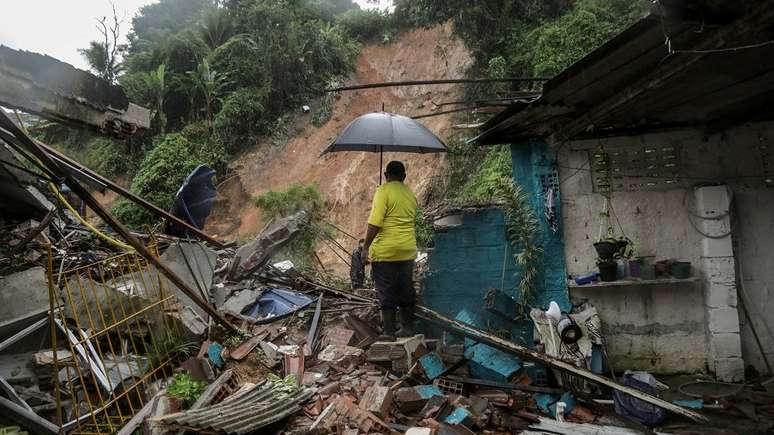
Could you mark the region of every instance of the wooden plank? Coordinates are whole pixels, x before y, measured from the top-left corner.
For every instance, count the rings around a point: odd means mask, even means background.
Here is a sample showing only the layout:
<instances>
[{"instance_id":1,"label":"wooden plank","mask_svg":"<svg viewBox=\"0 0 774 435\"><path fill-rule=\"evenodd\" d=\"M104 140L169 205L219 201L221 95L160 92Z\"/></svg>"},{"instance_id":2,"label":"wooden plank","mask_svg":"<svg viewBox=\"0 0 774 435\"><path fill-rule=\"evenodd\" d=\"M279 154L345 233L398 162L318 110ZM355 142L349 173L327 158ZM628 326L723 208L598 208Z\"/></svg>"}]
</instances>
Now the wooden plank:
<instances>
[{"instance_id":1,"label":"wooden plank","mask_svg":"<svg viewBox=\"0 0 774 435\"><path fill-rule=\"evenodd\" d=\"M150 415L155 404L159 399L163 395L166 393L166 389L162 389L137 412L117 433L116 435L132 435L137 428L143 423L146 417Z\"/></svg>"},{"instance_id":2,"label":"wooden plank","mask_svg":"<svg viewBox=\"0 0 774 435\"><path fill-rule=\"evenodd\" d=\"M223 372L217 379L207 386L200 396L191 407L191 410L209 406L221 390L231 379L233 375L233 370L230 369Z\"/></svg>"},{"instance_id":3,"label":"wooden plank","mask_svg":"<svg viewBox=\"0 0 774 435\"><path fill-rule=\"evenodd\" d=\"M313 318L304 347L304 353L307 355L312 355L315 347L320 320L323 297L322 292L318 298L318 299Z\"/></svg>"},{"instance_id":4,"label":"wooden plank","mask_svg":"<svg viewBox=\"0 0 774 435\"><path fill-rule=\"evenodd\" d=\"M200 238L209 242L221 248L225 247L226 244L216 239L190 224L149 202L107 178L82 165L76 161L61 153L40 141L35 141L50 157L61 160L66 163L80 170L85 174L103 183L111 190L125 198L135 203L160 218L168 220L184 227L189 230Z\"/></svg>"},{"instance_id":5,"label":"wooden plank","mask_svg":"<svg viewBox=\"0 0 774 435\"><path fill-rule=\"evenodd\" d=\"M627 386L618 383L608 378L596 374L561 360L522 346L518 344L495 336L464 323L446 317L425 307L417 306L415 311L417 316L439 326L444 329L464 336L478 342L486 344L500 350L517 356L524 359L545 365L569 374L579 376L583 378L606 386L630 395L656 406L688 418L694 421L704 423L709 422L707 418L700 414Z\"/></svg>"}]
</instances>

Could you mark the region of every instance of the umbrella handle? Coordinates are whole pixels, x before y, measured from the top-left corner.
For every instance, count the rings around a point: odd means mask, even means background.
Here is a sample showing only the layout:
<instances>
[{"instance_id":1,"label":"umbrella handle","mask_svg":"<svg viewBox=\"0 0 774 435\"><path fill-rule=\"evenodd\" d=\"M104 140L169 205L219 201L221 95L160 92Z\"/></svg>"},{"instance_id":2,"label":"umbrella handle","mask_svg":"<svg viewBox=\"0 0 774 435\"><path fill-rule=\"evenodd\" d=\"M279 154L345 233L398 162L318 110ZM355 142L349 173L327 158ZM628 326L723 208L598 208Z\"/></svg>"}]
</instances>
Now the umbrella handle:
<instances>
[{"instance_id":1,"label":"umbrella handle","mask_svg":"<svg viewBox=\"0 0 774 435\"><path fill-rule=\"evenodd\" d=\"M380 176L379 185L383 184L382 183L383 171L382 172L383 164L383 147L384 146L380 145L380 157L379 172Z\"/></svg>"}]
</instances>

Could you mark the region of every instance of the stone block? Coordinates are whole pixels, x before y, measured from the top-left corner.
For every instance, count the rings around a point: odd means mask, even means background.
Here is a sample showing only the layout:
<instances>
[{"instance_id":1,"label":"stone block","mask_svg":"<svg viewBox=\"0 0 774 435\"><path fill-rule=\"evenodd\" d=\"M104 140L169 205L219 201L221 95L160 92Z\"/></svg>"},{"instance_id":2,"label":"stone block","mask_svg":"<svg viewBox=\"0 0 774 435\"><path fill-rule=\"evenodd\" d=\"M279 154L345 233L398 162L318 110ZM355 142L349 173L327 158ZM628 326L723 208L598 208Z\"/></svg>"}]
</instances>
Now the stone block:
<instances>
[{"instance_id":1,"label":"stone block","mask_svg":"<svg viewBox=\"0 0 774 435\"><path fill-rule=\"evenodd\" d=\"M704 257L702 260L705 279L711 283L735 283L736 274L735 271L735 262L733 257Z\"/></svg>"},{"instance_id":2,"label":"stone block","mask_svg":"<svg viewBox=\"0 0 774 435\"><path fill-rule=\"evenodd\" d=\"M393 395L392 391L389 387L374 385L367 388L360 402L359 406L362 410L370 412L378 417L383 419L389 416L392 405L392 401Z\"/></svg>"},{"instance_id":3,"label":"stone block","mask_svg":"<svg viewBox=\"0 0 774 435\"><path fill-rule=\"evenodd\" d=\"M733 256L733 250L730 233L727 237L721 238L702 238L702 257L708 258L729 257ZM715 235L728 233L728 230L719 230L715 231L705 228L701 228L705 233Z\"/></svg>"},{"instance_id":4,"label":"stone block","mask_svg":"<svg viewBox=\"0 0 774 435\"><path fill-rule=\"evenodd\" d=\"M705 305L710 308L726 308L730 307L735 308L737 307L737 298L736 285L733 283L713 283L711 282L706 284L705 289Z\"/></svg>"},{"instance_id":5,"label":"stone block","mask_svg":"<svg viewBox=\"0 0 774 435\"><path fill-rule=\"evenodd\" d=\"M722 358L714 361L715 375L718 380L725 382L740 382L744 380L744 360L741 358Z\"/></svg>"},{"instance_id":6,"label":"stone block","mask_svg":"<svg viewBox=\"0 0 774 435\"><path fill-rule=\"evenodd\" d=\"M741 336L737 333L721 333L719 334L713 334L710 339L710 348L711 354L715 360L725 358L742 358L741 341Z\"/></svg>"},{"instance_id":7,"label":"stone block","mask_svg":"<svg viewBox=\"0 0 774 435\"><path fill-rule=\"evenodd\" d=\"M717 309L708 309L708 321L709 331L711 334L724 333L739 333L740 331L738 312L736 308L717 308Z\"/></svg>"}]
</instances>

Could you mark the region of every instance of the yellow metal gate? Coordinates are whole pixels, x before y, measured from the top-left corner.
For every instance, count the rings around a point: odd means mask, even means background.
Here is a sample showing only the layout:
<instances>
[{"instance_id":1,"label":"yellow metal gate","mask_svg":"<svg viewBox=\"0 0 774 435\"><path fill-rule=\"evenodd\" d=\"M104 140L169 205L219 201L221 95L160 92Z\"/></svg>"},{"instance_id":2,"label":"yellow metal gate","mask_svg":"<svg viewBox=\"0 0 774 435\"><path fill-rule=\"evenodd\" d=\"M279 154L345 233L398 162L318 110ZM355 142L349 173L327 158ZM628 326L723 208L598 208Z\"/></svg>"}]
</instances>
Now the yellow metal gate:
<instances>
[{"instance_id":1,"label":"yellow metal gate","mask_svg":"<svg viewBox=\"0 0 774 435\"><path fill-rule=\"evenodd\" d=\"M54 270L51 252L49 256L48 278L51 308L50 321L54 353L53 376L60 428L69 432L85 434L104 434L115 433L145 405L161 387L160 383L171 375L182 339L182 328L177 316L177 299L170 293L164 293L165 281L154 267L133 251L69 270Z\"/></svg>"}]
</instances>

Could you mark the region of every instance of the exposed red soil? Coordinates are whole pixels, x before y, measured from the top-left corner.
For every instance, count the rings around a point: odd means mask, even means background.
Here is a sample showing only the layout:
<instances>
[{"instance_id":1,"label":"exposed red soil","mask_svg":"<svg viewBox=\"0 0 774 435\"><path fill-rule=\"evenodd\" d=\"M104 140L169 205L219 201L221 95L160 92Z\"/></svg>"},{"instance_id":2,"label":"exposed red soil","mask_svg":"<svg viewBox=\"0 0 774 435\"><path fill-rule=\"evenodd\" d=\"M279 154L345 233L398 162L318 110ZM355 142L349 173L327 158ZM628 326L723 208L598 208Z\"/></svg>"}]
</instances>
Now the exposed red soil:
<instances>
[{"instance_id":1,"label":"exposed red soil","mask_svg":"<svg viewBox=\"0 0 774 435\"><path fill-rule=\"evenodd\" d=\"M266 150L272 146L259 144L232 164L236 177L221 184L218 201L205 230L224 238L244 240L258 232L264 224L260 212L249 199L266 191L283 189L295 183L316 183L328 204L328 219L350 234L359 235L363 232L370 206L371 197L379 182L379 155L374 153L354 152L319 155L348 123L358 116L381 109L383 102L386 111L412 116L442 110L432 103L460 99L460 88L454 85L381 88L343 93L334 101L331 120L320 128L314 127L307 116L301 119L300 133L289 140L285 146ZM449 25L428 29L416 30L403 35L394 43L365 46L357 61L356 71L348 81L353 84L418 79L460 78L470 63L470 56L460 41L452 37ZM402 160L407 166L407 182L420 198L438 173L445 169L444 155L387 153L384 160ZM451 135L451 114L422 119L423 124L444 140ZM320 246L318 253L326 268L343 271L341 261L326 247ZM353 248L355 241L340 233L336 238L344 247Z\"/></svg>"}]
</instances>

